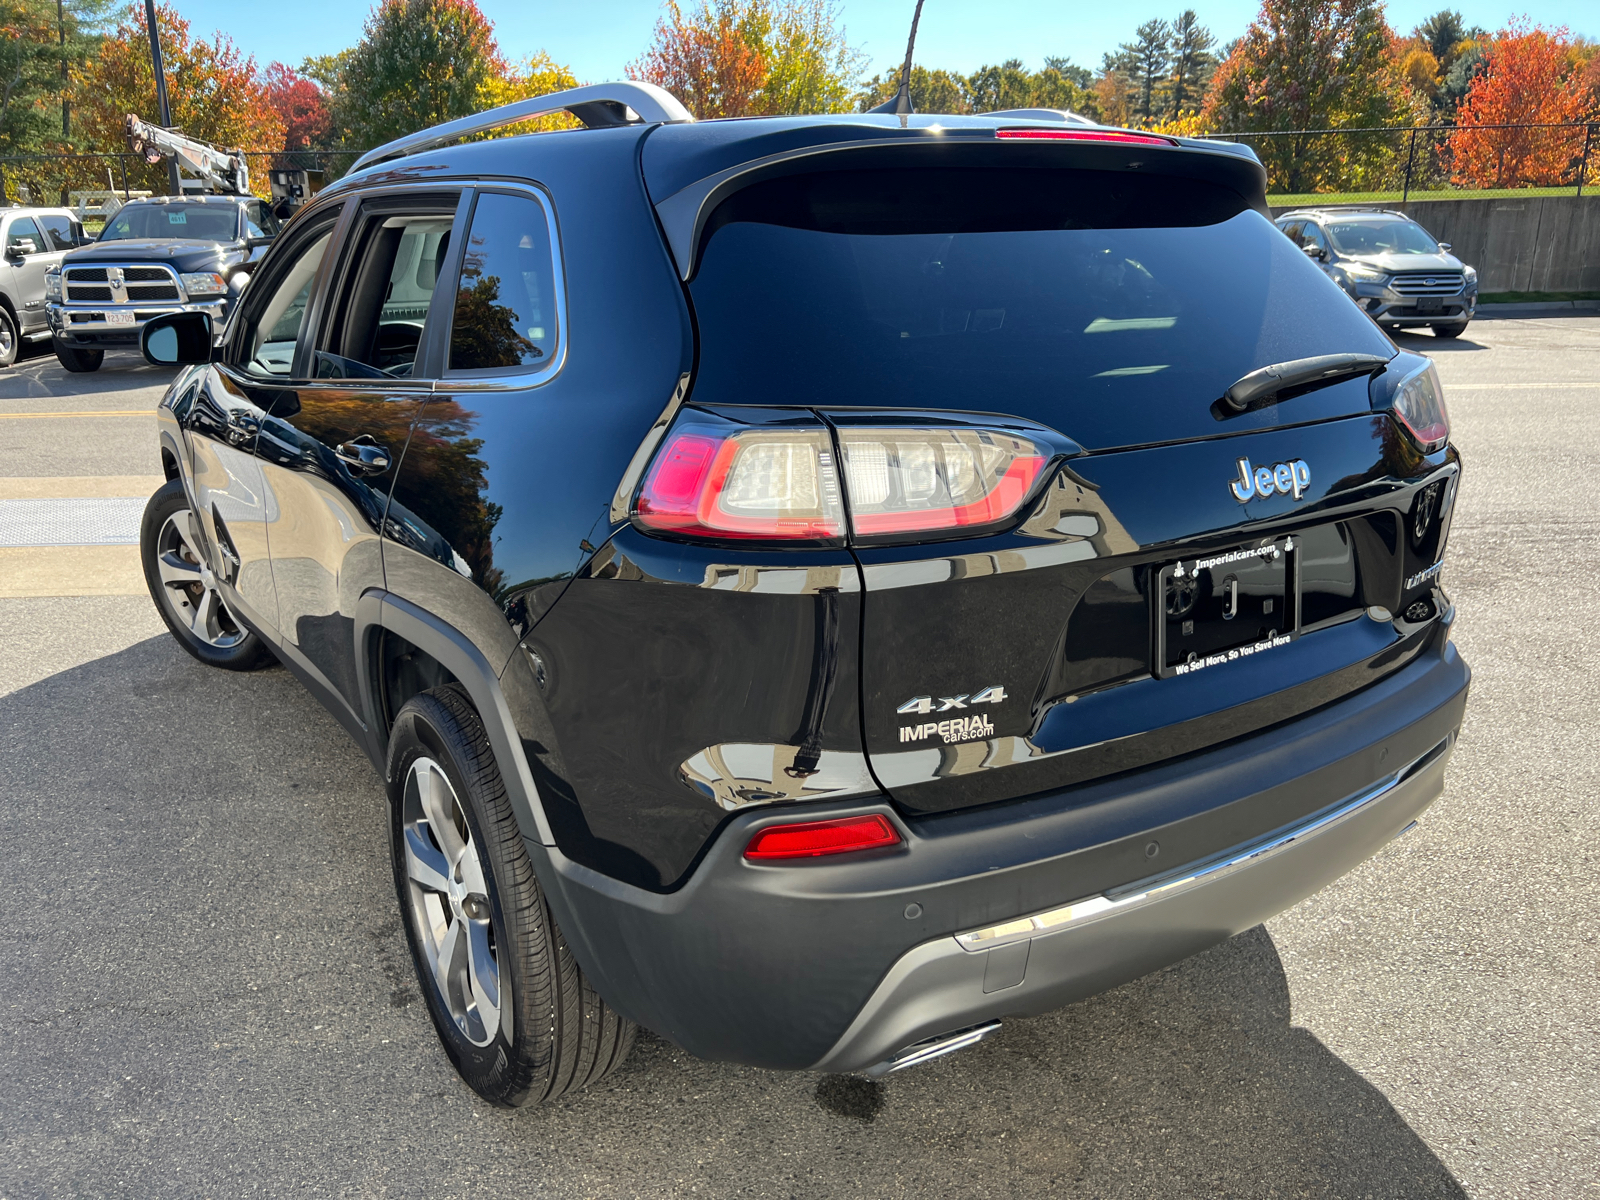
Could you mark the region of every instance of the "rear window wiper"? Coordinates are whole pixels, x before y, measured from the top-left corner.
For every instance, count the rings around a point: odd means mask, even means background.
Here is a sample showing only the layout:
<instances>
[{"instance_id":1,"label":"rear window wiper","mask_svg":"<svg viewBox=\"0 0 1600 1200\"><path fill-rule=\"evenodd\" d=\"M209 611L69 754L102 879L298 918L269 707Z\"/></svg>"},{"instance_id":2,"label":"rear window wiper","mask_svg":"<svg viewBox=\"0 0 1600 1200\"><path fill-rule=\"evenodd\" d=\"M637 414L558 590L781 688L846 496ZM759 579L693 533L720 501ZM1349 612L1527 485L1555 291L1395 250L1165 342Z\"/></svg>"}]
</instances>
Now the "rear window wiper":
<instances>
[{"instance_id":1,"label":"rear window wiper","mask_svg":"<svg viewBox=\"0 0 1600 1200\"><path fill-rule=\"evenodd\" d=\"M1213 413L1219 420L1250 411L1276 401L1281 393L1293 390L1298 393L1355 376L1373 374L1387 365L1388 357L1366 353L1338 353L1303 358L1261 367L1245 375L1232 385L1213 406Z\"/></svg>"}]
</instances>

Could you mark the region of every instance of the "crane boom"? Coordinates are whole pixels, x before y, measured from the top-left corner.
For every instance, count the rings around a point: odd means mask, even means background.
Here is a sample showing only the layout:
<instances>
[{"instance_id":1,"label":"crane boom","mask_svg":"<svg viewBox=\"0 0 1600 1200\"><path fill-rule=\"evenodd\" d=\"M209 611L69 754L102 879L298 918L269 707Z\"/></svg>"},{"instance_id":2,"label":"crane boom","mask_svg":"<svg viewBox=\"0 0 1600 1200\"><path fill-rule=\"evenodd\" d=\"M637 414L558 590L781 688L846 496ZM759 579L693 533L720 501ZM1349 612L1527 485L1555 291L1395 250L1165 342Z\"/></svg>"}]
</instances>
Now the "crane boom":
<instances>
[{"instance_id":1,"label":"crane boom","mask_svg":"<svg viewBox=\"0 0 1600 1200\"><path fill-rule=\"evenodd\" d=\"M153 165L165 160L174 160L184 170L220 194L243 195L249 192L248 166L242 152L221 150L209 144L147 122L132 113L126 115L127 140L131 150Z\"/></svg>"}]
</instances>

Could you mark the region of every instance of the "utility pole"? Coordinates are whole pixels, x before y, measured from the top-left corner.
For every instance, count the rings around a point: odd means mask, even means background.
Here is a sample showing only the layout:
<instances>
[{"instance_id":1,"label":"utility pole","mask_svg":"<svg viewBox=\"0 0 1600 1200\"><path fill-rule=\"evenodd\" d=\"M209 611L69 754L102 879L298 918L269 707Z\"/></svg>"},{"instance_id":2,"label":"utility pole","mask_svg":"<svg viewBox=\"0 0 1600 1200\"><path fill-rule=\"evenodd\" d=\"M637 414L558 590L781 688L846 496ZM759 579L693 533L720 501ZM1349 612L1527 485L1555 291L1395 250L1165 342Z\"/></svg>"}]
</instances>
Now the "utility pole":
<instances>
[{"instance_id":1,"label":"utility pole","mask_svg":"<svg viewBox=\"0 0 1600 1200\"><path fill-rule=\"evenodd\" d=\"M68 62L65 46L64 13L64 0L57 0L58 16L58 42L61 60L60 70L61 78L62 139L64 152L70 148L70 102L68 94L69 79ZM68 204L68 188L64 181L60 189L59 203L64 207Z\"/></svg>"},{"instance_id":2,"label":"utility pole","mask_svg":"<svg viewBox=\"0 0 1600 1200\"><path fill-rule=\"evenodd\" d=\"M145 0L145 6L151 51L153 69L156 86L159 119L162 127L171 129L172 122L160 47L154 0ZM181 197L182 189L178 165L175 159L169 159L168 169L171 194Z\"/></svg>"}]
</instances>

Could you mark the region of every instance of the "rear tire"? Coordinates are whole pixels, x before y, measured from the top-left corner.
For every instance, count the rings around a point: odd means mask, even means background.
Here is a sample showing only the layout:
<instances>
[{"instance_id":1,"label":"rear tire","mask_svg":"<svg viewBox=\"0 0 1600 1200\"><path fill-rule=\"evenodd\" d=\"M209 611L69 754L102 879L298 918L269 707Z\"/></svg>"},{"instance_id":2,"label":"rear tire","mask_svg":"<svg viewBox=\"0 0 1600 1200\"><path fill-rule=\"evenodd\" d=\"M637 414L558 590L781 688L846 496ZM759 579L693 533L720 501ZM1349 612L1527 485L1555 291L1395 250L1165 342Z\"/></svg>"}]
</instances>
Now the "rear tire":
<instances>
[{"instance_id":1,"label":"rear tire","mask_svg":"<svg viewBox=\"0 0 1600 1200\"><path fill-rule=\"evenodd\" d=\"M583 975L555 923L535 874L483 726L460 685L451 684L413 697L397 713L388 756L392 857L397 892L420 988L446 1053L466 1084L490 1103L510 1107L541 1103L595 1083L623 1063L636 1037L636 1026L609 1008Z\"/></svg>"},{"instance_id":2,"label":"rear tire","mask_svg":"<svg viewBox=\"0 0 1600 1200\"><path fill-rule=\"evenodd\" d=\"M251 670L273 661L270 650L260 638L240 624L227 608L204 561L189 502L180 480L172 480L156 491L147 504L141 526L141 560L148 589L170 632L191 655L207 665L229 670Z\"/></svg>"},{"instance_id":3,"label":"rear tire","mask_svg":"<svg viewBox=\"0 0 1600 1200\"><path fill-rule=\"evenodd\" d=\"M1464 334L1468 327L1468 321L1446 324L1437 324L1430 327L1435 337L1450 339L1456 338Z\"/></svg>"},{"instance_id":4,"label":"rear tire","mask_svg":"<svg viewBox=\"0 0 1600 1200\"><path fill-rule=\"evenodd\" d=\"M15 362L20 352L20 339L16 322L7 308L0 304L0 367L9 367Z\"/></svg>"},{"instance_id":5,"label":"rear tire","mask_svg":"<svg viewBox=\"0 0 1600 1200\"><path fill-rule=\"evenodd\" d=\"M98 370L102 364L105 352L101 349L81 349L65 345L58 341L53 341L54 352L59 362L68 372L85 373Z\"/></svg>"}]
</instances>

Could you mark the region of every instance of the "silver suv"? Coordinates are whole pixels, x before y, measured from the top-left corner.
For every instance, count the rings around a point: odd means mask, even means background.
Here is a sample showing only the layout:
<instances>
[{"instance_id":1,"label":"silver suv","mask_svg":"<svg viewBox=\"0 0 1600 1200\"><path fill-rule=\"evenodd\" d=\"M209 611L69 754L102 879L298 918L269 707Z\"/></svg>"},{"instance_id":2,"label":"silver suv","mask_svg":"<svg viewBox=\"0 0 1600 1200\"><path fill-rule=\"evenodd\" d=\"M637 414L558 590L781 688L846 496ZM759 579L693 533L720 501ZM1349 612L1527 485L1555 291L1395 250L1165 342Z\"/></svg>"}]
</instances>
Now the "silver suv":
<instances>
[{"instance_id":1,"label":"silver suv","mask_svg":"<svg viewBox=\"0 0 1600 1200\"><path fill-rule=\"evenodd\" d=\"M22 340L45 340L50 336L46 298L46 274L50 267L59 267L65 252L87 241L77 216L65 208L18 207L0 209L0 306L0 367L9 366L18 356Z\"/></svg>"},{"instance_id":2,"label":"silver suv","mask_svg":"<svg viewBox=\"0 0 1600 1200\"><path fill-rule=\"evenodd\" d=\"M1335 280L1366 313L1386 329L1428 326L1437 337L1455 338L1464 332L1477 309L1478 273L1451 253L1450 243L1437 241L1418 223L1402 212L1377 209L1328 208L1295 210L1276 218L1276 224Z\"/></svg>"}]
</instances>

